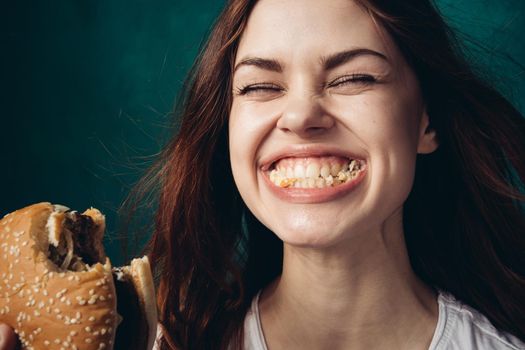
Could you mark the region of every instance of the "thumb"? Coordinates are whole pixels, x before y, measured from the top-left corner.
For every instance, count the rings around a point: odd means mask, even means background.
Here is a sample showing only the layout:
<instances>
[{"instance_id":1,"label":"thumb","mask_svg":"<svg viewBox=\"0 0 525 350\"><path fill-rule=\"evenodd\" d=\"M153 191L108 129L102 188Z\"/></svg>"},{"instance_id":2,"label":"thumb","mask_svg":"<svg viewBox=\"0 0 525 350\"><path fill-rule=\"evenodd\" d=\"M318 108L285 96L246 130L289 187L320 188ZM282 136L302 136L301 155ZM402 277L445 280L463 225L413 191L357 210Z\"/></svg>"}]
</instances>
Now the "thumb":
<instances>
[{"instance_id":1,"label":"thumb","mask_svg":"<svg viewBox=\"0 0 525 350\"><path fill-rule=\"evenodd\" d=\"M5 324L1 323L0 324L0 350L15 350L16 344L16 335L12 328Z\"/></svg>"}]
</instances>

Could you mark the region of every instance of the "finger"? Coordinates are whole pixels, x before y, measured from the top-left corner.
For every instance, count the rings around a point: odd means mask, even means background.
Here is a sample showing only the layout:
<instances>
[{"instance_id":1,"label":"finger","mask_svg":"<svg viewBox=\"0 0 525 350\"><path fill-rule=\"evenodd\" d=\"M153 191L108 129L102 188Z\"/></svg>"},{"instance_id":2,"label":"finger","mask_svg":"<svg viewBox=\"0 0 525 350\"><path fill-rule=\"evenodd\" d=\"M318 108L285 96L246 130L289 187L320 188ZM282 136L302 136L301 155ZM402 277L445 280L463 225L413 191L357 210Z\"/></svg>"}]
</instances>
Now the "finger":
<instances>
[{"instance_id":1,"label":"finger","mask_svg":"<svg viewBox=\"0 0 525 350\"><path fill-rule=\"evenodd\" d=\"M12 328L5 324L0 324L0 350L15 350L16 345L17 341L16 335Z\"/></svg>"}]
</instances>

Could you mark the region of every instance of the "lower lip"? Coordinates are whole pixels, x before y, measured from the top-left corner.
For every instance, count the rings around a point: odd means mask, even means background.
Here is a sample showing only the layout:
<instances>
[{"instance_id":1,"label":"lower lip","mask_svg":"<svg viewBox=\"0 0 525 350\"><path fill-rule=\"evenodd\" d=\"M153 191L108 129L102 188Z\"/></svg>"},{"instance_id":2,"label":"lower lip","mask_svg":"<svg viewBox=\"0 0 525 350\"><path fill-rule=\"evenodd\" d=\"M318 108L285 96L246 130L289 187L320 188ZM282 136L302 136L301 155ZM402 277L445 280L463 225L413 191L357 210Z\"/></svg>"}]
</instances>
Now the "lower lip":
<instances>
[{"instance_id":1,"label":"lower lip","mask_svg":"<svg viewBox=\"0 0 525 350\"><path fill-rule=\"evenodd\" d=\"M357 177L338 186L321 188L283 188L276 185L270 180L267 172L263 172L263 176L264 180L269 187L272 193L276 195L279 198L285 201L295 203L320 203L333 200L343 196L349 193L363 181L368 169L367 169L366 164L364 168L357 176Z\"/></svg>"}]
</instances>

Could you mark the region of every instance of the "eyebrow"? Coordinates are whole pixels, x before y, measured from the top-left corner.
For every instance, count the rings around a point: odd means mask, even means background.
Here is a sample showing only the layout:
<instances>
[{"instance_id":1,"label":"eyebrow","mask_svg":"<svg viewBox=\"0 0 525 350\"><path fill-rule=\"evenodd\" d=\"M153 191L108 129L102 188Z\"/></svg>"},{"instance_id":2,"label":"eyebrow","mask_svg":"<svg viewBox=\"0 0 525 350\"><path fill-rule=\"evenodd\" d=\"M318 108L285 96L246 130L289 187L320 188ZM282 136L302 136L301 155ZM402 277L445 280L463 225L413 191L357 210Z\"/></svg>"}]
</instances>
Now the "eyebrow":
<instances>
[{"instance_id":1,"label":"eyebrow","mask_svg":"<svg viewBox=\"0 0 525 350\"><path fill-rule=\"evenodd\" d=\"M331 70L350 61L358 56L369 55L381 58L388 62L387 57L382 53L366 48L356 48L335 53L328 56L324 56L320 58L320 62L324 70ZM243 58L239 63L237 63L234 68L233 73L242 66L253 66L262 69L279 73L283 71L283 67L277 60L258 57L250 57Z\"/></svg>"}]
</instances>

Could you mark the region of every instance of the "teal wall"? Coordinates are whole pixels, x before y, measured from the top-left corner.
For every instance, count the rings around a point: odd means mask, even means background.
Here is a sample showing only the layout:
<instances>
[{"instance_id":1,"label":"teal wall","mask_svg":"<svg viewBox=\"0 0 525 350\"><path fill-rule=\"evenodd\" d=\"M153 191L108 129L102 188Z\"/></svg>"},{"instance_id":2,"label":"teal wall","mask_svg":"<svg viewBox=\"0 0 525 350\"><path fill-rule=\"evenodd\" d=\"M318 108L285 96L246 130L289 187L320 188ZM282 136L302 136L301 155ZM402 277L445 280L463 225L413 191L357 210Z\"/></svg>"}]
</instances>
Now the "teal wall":
<instances>
[{"instance_id":1,"label":"teal wall","mask_svg":"<svg viewBox=\"0 0 525 350\"><path fill-rule=\"evenodd\" d=\"M123 260L119 252L116 210L147 164L145 156L157 153L163 141L161 135L169 118L168 114L184 77L201 43L224 2L217 0L184 1L108 0L56 0L52 1L13 1L2 14L0 38L2 45L2 108L0 113L2 122L0 188L0 215L34 202L47 201L64 204L79 210L95 206L107 213L108 231L105 243L114 262L119 263ZM525 1L511 0L443 0L438 3L452 23L468 36L521 62L525 61L525 47L522 37L525 27ZM495 73L492 78L522 111L525 104L524 73L494 52L481 61L488 64ZM475 51L475 59L482 57Z\"/></svg>"}]
</instances>

